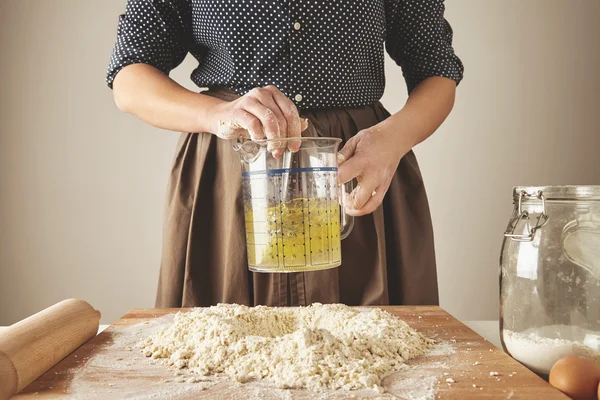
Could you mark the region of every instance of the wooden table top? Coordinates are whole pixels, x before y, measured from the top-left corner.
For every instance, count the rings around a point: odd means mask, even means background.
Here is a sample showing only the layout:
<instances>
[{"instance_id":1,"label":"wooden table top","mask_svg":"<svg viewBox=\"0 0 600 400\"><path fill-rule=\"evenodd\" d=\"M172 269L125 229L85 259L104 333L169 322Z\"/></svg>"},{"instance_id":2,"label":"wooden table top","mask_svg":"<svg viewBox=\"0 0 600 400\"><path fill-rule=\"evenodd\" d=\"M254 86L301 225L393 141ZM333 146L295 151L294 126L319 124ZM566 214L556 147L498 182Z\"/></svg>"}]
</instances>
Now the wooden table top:
<instances>
[{"instance_id":1,"label":"wooden table top","mask_svg":"<svg viewBox=\"0 0 600 400\"><path fill-rule=\"evenodd\" d=\"M134 351L125 343L120 343L126 332L139 332L138 340L147 336L143 331L144 326L152 326L152 322L187 309L134 309L66 358L24 390L16 399L64 398L121 398L126 396L140 398L212 398L251 399L253 393L260 393L261 398L281 398L285 390L263 386L259 388L227 382L199 391L180 383L179 390L171 389L173 370L163 365L151 365L138 351ZM434 378L435 399L469 400L474 399L520 399L569 400L565 395L553 388L549 384L440 308L431 306L387 306L379 307L397 316L425 335L441 340L454 349L454 353L423 357L408 362L420 371L423 379ZM382 381L389 398L409 398L408 389L400 387L401 379L393 374ZM327 394L326 398L375 398L380 395L372 391L358 393L337 391ZM301 390L292 390L285 394L289 398L314 398L314 393ZM114 361L105 362L106 358Z\"/></svg>"}]
</instances>

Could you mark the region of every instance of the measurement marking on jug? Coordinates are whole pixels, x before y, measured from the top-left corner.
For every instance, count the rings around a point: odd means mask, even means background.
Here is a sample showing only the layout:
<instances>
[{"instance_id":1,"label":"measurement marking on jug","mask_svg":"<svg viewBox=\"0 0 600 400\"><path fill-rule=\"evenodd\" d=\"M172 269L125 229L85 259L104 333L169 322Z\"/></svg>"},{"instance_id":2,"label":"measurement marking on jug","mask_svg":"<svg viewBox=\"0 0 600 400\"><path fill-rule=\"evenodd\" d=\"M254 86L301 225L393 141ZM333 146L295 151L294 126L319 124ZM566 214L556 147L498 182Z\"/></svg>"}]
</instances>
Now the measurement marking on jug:
<instances>
[{"instance_id":1,"label":"measurement marking on jug","mask_svg":"<svg viewBox=\"0 0 600 400\"><path fill-rule=\"evenodd\" d=\"M307 199L308 220L308 229L310 254L309 252L310 259L310 263L311 265L315 265L313 258L313 251L312 234L311 229L312 225L311 220L311 215L310 206L311 208L310 202L310 198Z\"/></svg>"},{"instance_id":2,"label":"measurement marking on jug","mask_svg":"<svg viewBox=\"0 0 600 400\"><path fill-rule=\"evenodd\" d=\"M328 182L326 185L326 193L327 191L326 201L327 209L326 207L327 215L327 222L328 220L327 228L328 236L327 234L328 250L328 259L329 263L332 263L333 254L332 251L333 244L331 239L332 233L333 235L332 229L332 225L331 208L330 204L331 198L330 184ZM327 173L327 180L330 180L331 177Z\"/></svg>"},{"instance_id":3,"label":"measurement marking on jug","mask_svg":"<svg viewBox=\"0 0 600 400\"><path fill-rule=\"evenodd\" d=\"M304 241L303 239L304 252L303 250L304 260L304 264L306 267L307 262L306 245L306 216L304 204L305 200L303 198L302 203L302 222ZM301 172L298 176L299 184L303 184L301 183L303 182Z\"/></svg>"},{"instance_id":4,"label":"measurement marking on jug","mask_svg":"<svg viewBox=\"0 0 600 400\"><path fill-rule=\"evenodd\" d=\"M278 174L254 173L244 177L244 194L246 201L245 216L249 261L252 267L265 270L305 271L339 263L340 247L336 240L339 240L339 216L340 212L337 193L331 188L338 188L334 172L326 170L310 168L302 171L285 170Z\"/></svg>"},{"instance_id":5,"label":"measurement marking on jug","mask_svg":"<svg viewBox=\"0 0 600 400\"><path fill-rule=\"evenodd\" d=\"M284 219L283 212L283 196L282 192L283 188L281 184L282 177L280 174L279 179L279 200L280 222L281 230L277 230L282 234L276 239L277 247L277 260L278 268L282 268L282 263L285 268L285 248L284 250L285 243L284 242L285 238L283 230L283 223ZM279 248L279 244L280 242L282 247L281 252L283 257L284 258L280 257Z\"/></svg>"}]
</instances>

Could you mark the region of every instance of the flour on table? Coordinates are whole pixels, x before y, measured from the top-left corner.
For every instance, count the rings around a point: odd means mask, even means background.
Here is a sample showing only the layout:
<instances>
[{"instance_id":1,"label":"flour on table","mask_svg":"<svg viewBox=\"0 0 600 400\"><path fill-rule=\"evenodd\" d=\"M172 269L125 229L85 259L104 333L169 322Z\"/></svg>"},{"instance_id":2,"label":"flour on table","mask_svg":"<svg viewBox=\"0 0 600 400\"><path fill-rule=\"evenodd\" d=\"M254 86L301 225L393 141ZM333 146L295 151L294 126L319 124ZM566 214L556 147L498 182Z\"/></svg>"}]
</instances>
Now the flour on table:
<instances>
[{"instance_id":1,"label":"flour on table","mask_svg":"<svg viewBox=\"0 0 600 400\"><path fill-rule=\"evenodd\" d=\"M207 308L199 308L176 314L173 323L140 342L137 346L147 356L178 368L185 368L202 375L224 373L240 382L265 379L282 388L306 388L312 390L336 389L353 390L369 388L384 392L380 382L385 376L408 367L405 362L428 351L433 345L433 341L414 330L405 322L385 311L375 308L368 311L360 311L341 304L325 305L316 303L307 307L287 308L253 307L223 304Z\"/></svg>"}]
</instances>

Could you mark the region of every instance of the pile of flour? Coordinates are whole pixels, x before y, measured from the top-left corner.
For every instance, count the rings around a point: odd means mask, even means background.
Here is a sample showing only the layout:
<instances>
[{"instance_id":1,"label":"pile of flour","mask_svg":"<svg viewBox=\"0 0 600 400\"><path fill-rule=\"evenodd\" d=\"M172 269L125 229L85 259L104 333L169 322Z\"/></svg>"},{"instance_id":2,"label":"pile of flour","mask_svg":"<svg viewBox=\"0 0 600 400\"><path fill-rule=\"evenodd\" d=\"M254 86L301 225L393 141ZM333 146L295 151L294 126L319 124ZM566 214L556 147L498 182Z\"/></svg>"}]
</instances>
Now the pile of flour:
<instances>
[{"instance_id":1,"label":"pile of flour","mask_svg":"<svg viewBox=\"0 0 600 400\"><path fill-rule=\"evenodd\" d=\"M258 379L266 379L281 388L305 388L318 391L325 388L352 390L367 388L383 391L380 380L390 373L406 367L405 361L424 353L433 345L433 341L414 330L407 323L380 309L358 310L341 304L325 305L316 303L308 307L288 308L251 307L221 304L208 308L199 308L177 314L172 325L165 328L138 344L146 356L158 359L177 368L186 368L201 374L225 373L240 382Z\"/></svg>"}]
</instances>

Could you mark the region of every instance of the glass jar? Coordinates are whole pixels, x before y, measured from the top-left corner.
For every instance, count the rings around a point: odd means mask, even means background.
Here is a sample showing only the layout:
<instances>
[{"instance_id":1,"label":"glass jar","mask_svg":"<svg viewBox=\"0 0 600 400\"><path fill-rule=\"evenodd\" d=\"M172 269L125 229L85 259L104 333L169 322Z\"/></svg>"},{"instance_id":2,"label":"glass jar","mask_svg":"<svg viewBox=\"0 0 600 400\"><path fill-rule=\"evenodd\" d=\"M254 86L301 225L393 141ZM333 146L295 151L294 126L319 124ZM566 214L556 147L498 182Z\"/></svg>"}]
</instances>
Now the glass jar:
<instances>
[{"instance_id":1,"label":"glass jar","mask_svg":"<svg viewBox=\"0 0 600 400\"><path fill-rule=\"evenodd\" d=\"M600 186L550 186L546 187L514 187L513 192L514 210L505 233L500 260L500 335L503 348L510 356L542 376L546 376L556 360L568 355L583 355L600 364Z\"/></svg>"}]
</instances>

